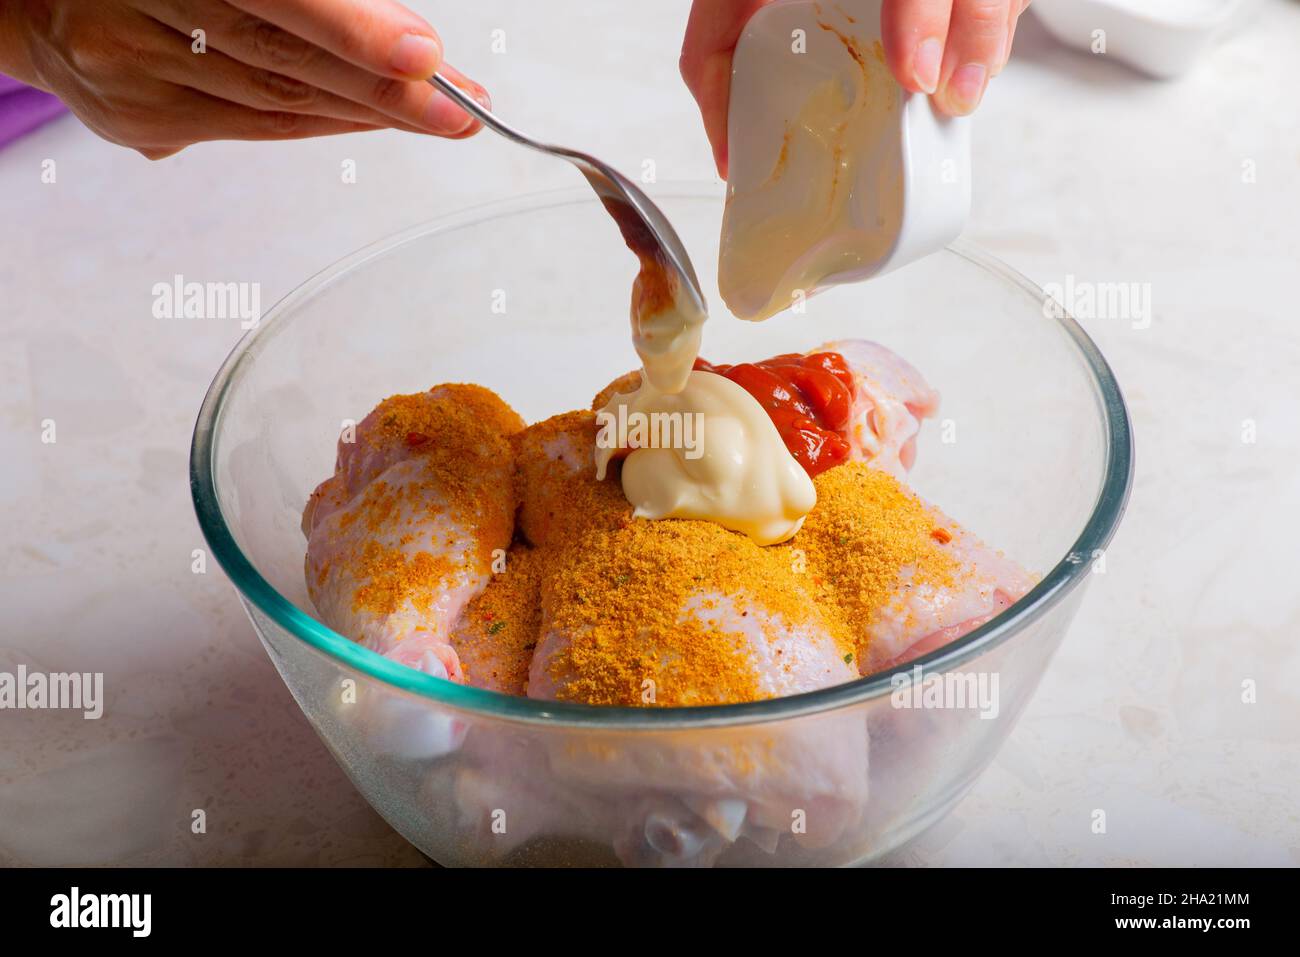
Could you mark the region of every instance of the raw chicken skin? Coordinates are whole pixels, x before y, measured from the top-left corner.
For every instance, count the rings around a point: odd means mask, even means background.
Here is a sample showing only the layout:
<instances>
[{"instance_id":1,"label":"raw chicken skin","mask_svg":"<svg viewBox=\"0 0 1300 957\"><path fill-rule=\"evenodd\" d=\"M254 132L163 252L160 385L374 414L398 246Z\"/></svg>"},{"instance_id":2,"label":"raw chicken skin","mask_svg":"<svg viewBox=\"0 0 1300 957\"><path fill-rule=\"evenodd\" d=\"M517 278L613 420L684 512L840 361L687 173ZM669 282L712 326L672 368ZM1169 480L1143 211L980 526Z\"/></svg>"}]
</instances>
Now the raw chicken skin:
<instances>
[{"instance_id":1,"label":"raw chicken skin","mask_svg":"<svg viewBox=\"0 0 1300 957\"><path fill-rule=\"evenodd\" d=\"M865 652L859 657L863 675L896 667L952 642L986 623L1026 595L1034 583L1033 577L1001 552L991 548L936 510L935 514L954 538L945 546L960 562L956 586L939 586L923 583L912 588L906 574L900 577L900 586L887 606L881 609L864 630Z\"/></svg>"},{"instance_id":2,"label":"raw chicken skin","mask_svg":"<svg viewBox=\"0 0 1300 957\"><path fill-rule=\"evenodd\" d=\"M694 593L681 610L680 620L692 619L725 634L734 635L752 669L758 698L784 697L844 683L859 677L855 668L845 660L845 654L824 630L804 624L792 625L765 610L750 596L729 596L706 588ZM566 681L553 673L553 667L575 641L581 641L583 636L545 628L529 669L528 696L548 700L558 699ZM702 700L697 703L725 703L729 700L724 688L696 681L691 691ZM663 661L676 656L675 648L656 646L654 636L646 635L646 649L655 648Z\"/></svg>"},{"instance_id":3,"label":"raw chicken skin","mask_svg":"<svg viewBox=\"0 0 1300 957\"><path fill-rule=\"evenodd\" d=\"M903 480L914 463L916 439L922 421L937 414L940 397L913 366L887 348L869 340L853 339L828 342L808 353L837 352L845 359L856 380L856 387L848 435L854 460L865 462Z\"/></svg>"},{"instance_id":4,"label":"raw chicken skin","mask_svg":"<svg viewBox=\"0 0 1300 957\"><path fill-rule=\"evenodd\" d=\"M961 563L952 586L913 582L907 569L901 574L895 596L862 628L858 665L863 675L888 669L924 655L976 629L1023 597L1035 582L1018 564L985 544L929 503L938 527L946 529L953 538L943 546ZM882 345L865 339L829 341L811 352L836 352L843 356L857 380L849 436L854 458L903 481L915 462L916 440L922 421L937 414L940 396L911 364Z\"/></svg>"},{"instance_id":5,"label":"raw chicken skin","mask_svg":"<svg viewBox=\"0 0 1300 957\"><path fill-rule=\"evenodd\" d=\"M999 551L992 549L933 506L929 506L939 525L953 536L944 547L962 563L952 587L913 582L905 570L892 599L865 627L858 663L864 676L916 659L976 629L1024 597L1034 583L1029 574ZM840 352L857 379L851 438L854 458L903 481L917 458L917 437L922 421L939 413L939 395L910 363L887 348L866 339L840 339L816 348L815 352Z\"/></svg>"},{"instance_id":6,"label":"raw chicken skin","mask_svg":"<svg viewBox=\"0 0 1300 957\"><path fill-rule=\"evenodd\" d=\"M307 534L306 577L310 596L326 624L373 650L408 666L456 681L464 680L459 661L449 641L451 629L467 602L488 584L494 551L508 549L514 525L513 460L508 436L524 426L521 419L490 391L471 385L443 385L421 394L388 398L356 425L355 434L340 437L335 475L316 488L303 515L303 530Z\"/></svg>"}]
</instances>

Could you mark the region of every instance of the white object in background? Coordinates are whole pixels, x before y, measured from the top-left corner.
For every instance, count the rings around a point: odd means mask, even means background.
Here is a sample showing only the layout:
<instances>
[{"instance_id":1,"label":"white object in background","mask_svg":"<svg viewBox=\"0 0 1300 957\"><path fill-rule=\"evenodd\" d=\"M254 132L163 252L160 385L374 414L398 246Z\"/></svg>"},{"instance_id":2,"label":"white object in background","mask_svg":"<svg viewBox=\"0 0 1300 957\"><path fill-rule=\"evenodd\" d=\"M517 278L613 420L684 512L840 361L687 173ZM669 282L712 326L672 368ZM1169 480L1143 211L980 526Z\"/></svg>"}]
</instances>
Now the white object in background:
<instances>
[{"instance_id":1,"label":"white object in background","mask_svg":"<svg viewBox=\"0 0 1300 957\"><path fill-rule=\"evenodd\" d=\"M720 253L719 285L730 311L745 319L764 319L831 285L869 278L942 248L962 231L971 206L969 121L941 116L926 96L910 94L898 85L887 67L880 41L880 0L783 0L760 9L747 24L734 55L729 111L729 182Z\"/></svg>"},{"instance_id":2,"label":"white object in background","mask_svg":"<svg viewBox=\"0 0 1300 957\"><path fill-rule=\"evenodd\" d=\"M1031 7L1045 27L1063 43L1096 53L1096 44L1104 39L1106 56L1112 56L1150 75L1161 78L1171 78L1185 73L1204 52L1254 0L1036 0Z\"/></svg>"}]
</instances>

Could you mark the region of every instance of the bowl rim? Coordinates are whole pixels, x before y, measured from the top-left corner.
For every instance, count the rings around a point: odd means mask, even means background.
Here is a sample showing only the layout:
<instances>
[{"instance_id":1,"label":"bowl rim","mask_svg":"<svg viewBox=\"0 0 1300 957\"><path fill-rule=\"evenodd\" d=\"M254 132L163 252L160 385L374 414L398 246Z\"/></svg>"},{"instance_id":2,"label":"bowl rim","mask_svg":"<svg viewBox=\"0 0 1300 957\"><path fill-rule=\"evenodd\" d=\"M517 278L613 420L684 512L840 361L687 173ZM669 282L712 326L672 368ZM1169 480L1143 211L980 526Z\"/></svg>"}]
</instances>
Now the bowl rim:
<instances>
[{"instance_id":1,"label":"bowl rim","mask_svg":"<svg viewBox=\"0 0 1300 957\"><path fill-rule=\"evenodd\" d=\"M1044 310L1044 318L1057 321L1086 364L1102 421L1105 439L1103 480L1089 516L1070 550L1019 602L962 638L897 667L847 683L787 697L732 704L662 708L593 705L532 699L454 683L401 665L354 642L302 611L273 587L243 553L227 523L217 495L214 447L226 398L245 363L250 363L295 306L377 257L409 243L473 225L568 205L599 202L587 187L539 192L467 207L377 240L323 269L280 299L235 345L216 374L204 398L194 427L190 458L191 493L199 525L211 551L240 594L251 617L249 603L290 634L337 663L399 691L426 698L442 706L503 721L600 729L679 729L754 724L826 712L880 697L893 690L893 677L920 667L927 672L941 672L964 664L999 645L1047 613L1087 580L1093 554L1109 545L1125 510L1133 482L1133 430L1124 399L1110 366L1082 327L1063 309ZM957 240L946 249L1046 304L1046 294L1027 278L967 241ZM656 189L656 198L697 200L717 197L717 183L669 181Z\"/></svg>"}]
</instances>

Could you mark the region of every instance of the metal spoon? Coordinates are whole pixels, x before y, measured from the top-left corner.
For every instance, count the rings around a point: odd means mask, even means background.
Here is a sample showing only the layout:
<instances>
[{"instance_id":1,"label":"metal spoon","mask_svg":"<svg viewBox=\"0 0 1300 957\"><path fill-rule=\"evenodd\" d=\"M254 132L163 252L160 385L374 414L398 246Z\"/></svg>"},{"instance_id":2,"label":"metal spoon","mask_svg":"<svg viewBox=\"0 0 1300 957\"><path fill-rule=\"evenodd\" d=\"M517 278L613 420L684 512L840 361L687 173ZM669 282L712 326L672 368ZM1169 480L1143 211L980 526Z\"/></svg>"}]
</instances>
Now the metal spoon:
<instances>
[{"instance_id":1,"label":"metal spoon","mask_svg":"<svg viewBox=\"0 0 1300 957\"><path fill-rule=\"evenodd\" d=\"M665 215L633 182L610 166L590 155L566 148L542 143L523 134L511 127L442 75L434 73L429 82L490 129L517 144L567 160L579 169L593 188L617 223L626 243L645 263L648 259L672 270L678 280L676 288L684 292L692 306L701 314L707 314L707 305L689 256L682 242Z\"/></svg>"}]
</instances>

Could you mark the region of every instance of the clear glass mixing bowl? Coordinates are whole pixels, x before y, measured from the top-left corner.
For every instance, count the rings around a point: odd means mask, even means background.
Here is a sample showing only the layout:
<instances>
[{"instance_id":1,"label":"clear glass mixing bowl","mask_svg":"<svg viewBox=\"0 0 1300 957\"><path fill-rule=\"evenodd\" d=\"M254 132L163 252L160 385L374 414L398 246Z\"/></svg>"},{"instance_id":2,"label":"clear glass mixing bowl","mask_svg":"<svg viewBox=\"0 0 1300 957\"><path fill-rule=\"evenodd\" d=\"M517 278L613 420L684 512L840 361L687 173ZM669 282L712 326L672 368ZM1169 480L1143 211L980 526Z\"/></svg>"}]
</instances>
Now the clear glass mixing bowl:
<instances>
[{"instance_id":1,"label":"clear glass mixing bowl","mask_svg":"<svg viewBox=\"0 0 1300 957\"><path fill-rule=\"evenodd\" d=\"M626 317L635 264L605 212L586 190L509 201L448 217L368 247L312 279L275 306L237 346L212 383L193 434L191 479L196 511L213 553L234 583L261 639L299 705L362 794L405 837L440 864L707 864L768 866L865 863L908 841L951 809L986 767L1011 730L1074 616L1095 560L1113 535L1130 491L1132 456L1129 418L1112 372L1079 325L1046 309L1043 292L993 259L963 243L880 279L831 291L807 301L805 313L747 325L718 308L706 328L704 356L726 362L803 350L835 337L866 337L884 343L914 363L944 395L940 417L923 429L912 483L920 493L1042 577L1030 595L995 620L916 663L945 682L996 682L996 712L901 692L891 672L805 695L742 705L676 709L602 708L515 698L451 683L402 667L353 643L316 620L304 586L300 513L311 489L332 471L335 439L348 419L358 420L383 397L447 381L480 383L494 389L531 421L588 404L609 379L635 366ZM721 188L685 186L659 188L656 197L694 253L705 290L714 289Z\"/></svg>"}]
</instances>

